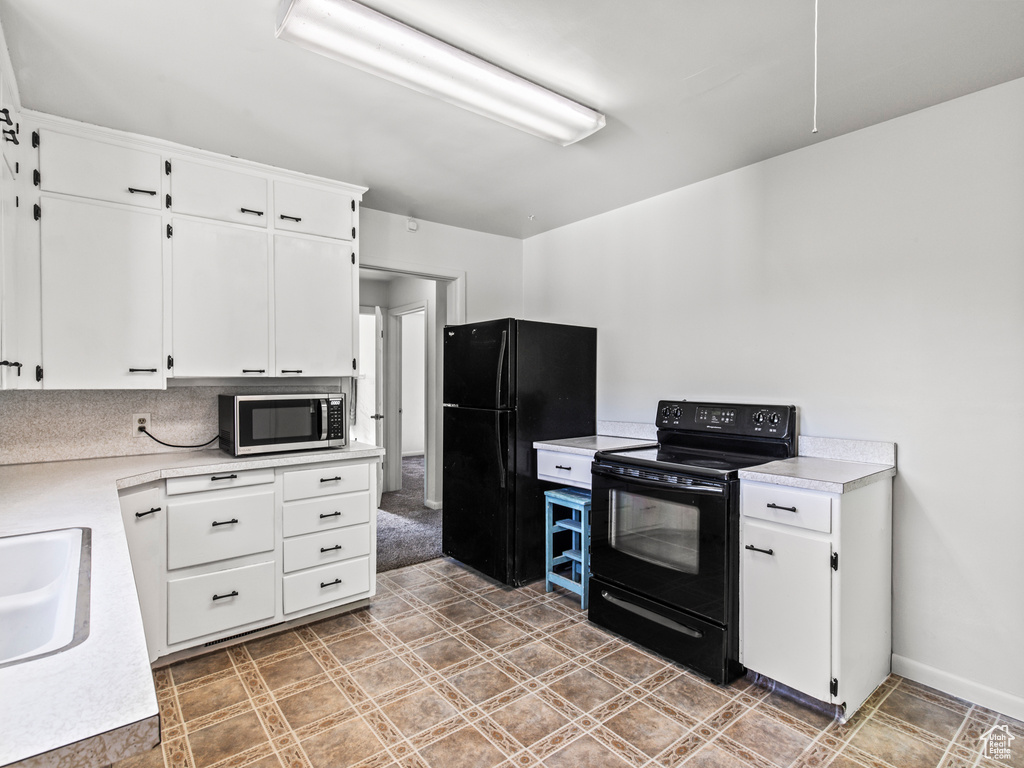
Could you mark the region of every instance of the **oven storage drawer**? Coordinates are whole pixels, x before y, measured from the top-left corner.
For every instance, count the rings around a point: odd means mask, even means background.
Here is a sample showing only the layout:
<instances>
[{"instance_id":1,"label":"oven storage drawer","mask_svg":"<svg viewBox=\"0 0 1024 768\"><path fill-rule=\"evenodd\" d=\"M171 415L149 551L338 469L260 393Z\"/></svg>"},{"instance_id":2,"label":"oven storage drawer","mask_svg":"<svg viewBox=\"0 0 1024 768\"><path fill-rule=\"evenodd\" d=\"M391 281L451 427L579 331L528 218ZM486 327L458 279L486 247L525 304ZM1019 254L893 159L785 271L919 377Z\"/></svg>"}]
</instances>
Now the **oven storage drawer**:
<instances>
[{"instance_id":1,"label":"oven storage drawer","mask_svg":"<svg viewBox=\"0 0 1024 768\"><path fill-rule=\"evenodd\" d=\"M166 494L172 495L240 487L274 482L275 474L272 468L239 471L235 470L228 470L207 474L175 478L166 479Z\"/></svg>"},{"instance_id":2,"label":"oven storage drawer","mask_svg":"<svg viewBox=\"0 0 1024 768\"><path fill-rule=\"evenodd\" d=\"M371 506L368 491L358 493L344 494L283 504L283 536L289 537L368 522Z\"/></svg>"},{"instance_id":3,"label":"oven storage drawer","mask_svg":"<svg viewBox=\"0 0 1024 768\"><path fill-rule=\"evenodd\" d=\"M744 482L741 487L741 514L745 516L826 533L831 533L831 497L822 493L775 485L750 482Z\"/></svg>"},{"instance_id":4,"label":"oven storage drawer","mask_svg":"<svg viewBox=\"0 0 1024 768\"><path fill-rule=\"evenodd\" d=\"M654 602L591 577L590 584L589 620L602 627L626 636L671 659L680 662L720 684L730 681L738 674L737 664L729 659L726 632L724 628Z\"/></svg>"},{"instance_id":5,"label":"oven storage drawer","mask_svg":"<svg viewBox=\"0 0 1024 768\"><path fill-rule=\"evenodd\" d=\"M222 493L170 498L167 504L167 566L169 570L273 550L275 546L274 516L275 502L274 489L270 487Z\"/></svg>"},{"instance_id":6,"label":"oven storage drawer","mask_svg":"<svg viewBox=\"0 0 1024 768\"><path fill-rule=\"evenodd\" d=\"M287 614L306 609L318 605L343 599L369 590L369 564L367 556L311 569L283 577L283 611Z\"/></svg>"},{"instance_id":7,"label":"oven storage drawer","mask_svg":"<svg viewBox=\"0 0 1024 768\"><path fill-rule=\"evenodd\" d=\"M273 617L275 612L275 563L272 561L258 564L169 581L167 585L168 616L167 622L168 644L173 644Z\"/></svg>"},{"instance_id":8,"label":"oven storage drawer","mask_svg":"<svg viewBox=\"0 0 1024 768\"><path fill-rule=\"evenodd\" d=\"M369 488L369 469L367 464L353 464L351 465L333 465L307 470L289 471L283 475L283 501L290 501L335 494L366 490Z\"/></svg>"},{"instance_id":9,"label":"oven storage drawer","mask_svg":"<svg viewBox=\"0 0 1024 768\"><path fill-rule=\"evenodd\" d=\"M538 479L567 485L591 489L591 470L592 458L588 456L557 451L537 450L537 473Z\"/></svg>"},{"instance_id":10,"label":"oven storage drawer","mask_svg":"<svg viewBox=\"0 0 1024 768\"><path fill-rule=\"evenodd\" d=\"M370 532L368 523L285 539L283 543L283 571L287 573L351 558L369 555L370 549Z\"/></svg>"}]
</instances>

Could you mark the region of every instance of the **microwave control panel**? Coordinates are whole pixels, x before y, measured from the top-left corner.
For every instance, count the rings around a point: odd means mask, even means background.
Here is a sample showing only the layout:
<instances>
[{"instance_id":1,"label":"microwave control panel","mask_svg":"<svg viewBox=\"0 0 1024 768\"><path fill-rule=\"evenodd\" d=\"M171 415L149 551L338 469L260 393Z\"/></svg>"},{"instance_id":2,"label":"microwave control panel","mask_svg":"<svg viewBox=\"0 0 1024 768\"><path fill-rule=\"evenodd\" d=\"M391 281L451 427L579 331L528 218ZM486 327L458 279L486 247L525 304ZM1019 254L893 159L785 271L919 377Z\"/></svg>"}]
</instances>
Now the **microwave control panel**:
<instances>
[{"instance_id":1,"label":"microwave control panel","mask_svg":"<svg viewBox=\"0 0 1024 768\"><path fill-rule=\"evenodd\" d=\"M345 421L346 417L345 408L345 402L343 398L332 399L328 399L328 440L341 440L345 438Z\"/></svg>"}]
</instances>

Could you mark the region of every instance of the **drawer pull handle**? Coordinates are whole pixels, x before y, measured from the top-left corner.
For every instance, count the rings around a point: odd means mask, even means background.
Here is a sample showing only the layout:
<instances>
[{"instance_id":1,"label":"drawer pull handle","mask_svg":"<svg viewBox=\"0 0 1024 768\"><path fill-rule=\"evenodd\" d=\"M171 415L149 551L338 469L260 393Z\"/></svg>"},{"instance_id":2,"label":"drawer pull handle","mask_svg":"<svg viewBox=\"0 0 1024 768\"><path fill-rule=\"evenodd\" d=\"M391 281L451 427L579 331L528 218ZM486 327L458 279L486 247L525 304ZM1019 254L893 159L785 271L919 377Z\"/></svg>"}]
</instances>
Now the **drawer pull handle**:
<instances>
[{"instance_id":1,"label":"drawer pull handle","mask_svg":"<svg viewBox=\"0 0 1024 768\"><path fill-rule=\"evenodd\" d=\"M342 583L342 579L338 578L331 582L321 582L320 587L324 588Z\"/></svg>"},{"instance_id":2,"label":"drawer pull handle","mask_svg":"<svg viewBox=\"0 0 1024 768\"><path fill-rule=\"evenodd\" d=\"M339 481L342 479L341 476L334 476L336 477L325 478L321 478L320 481L321 483Z\"/></svg>"},{"instance_id":3,"label":"drawer pull handle","mask_svg":"<svg viewBox=\"0 0 1024 768\"><path fill-rule=\"evenodd\" d=\"M162 510L159 506L142 512L136 512L135 515L138 519L155 513L156 512Z\"/></svg>"},{"instance_id":4,"label":"drawer pull handle","mask_svg":"<svg viewBox=\"0 0 1024 768\"><path fill-rule=\"evenodd\" d=\"M259 211L242 207L240 210L242 213L255 215L260 217L264 215L263 211Z\"/></svg>"},{"instance_id":5,"label":"drawer pull handle","mask_svg":"<svg viewBox=\"0 0 1024 768\"><path fill-rule=\"evenodd\" d=\"M143 194L152 196L156 196L157 192L153 190L148 190L136 188L129 187L128 189L129 193L136 194Z\"/></svg>"},{"instance_id":6,"label":"drawer pull handle","mask_svg":"<svg viewBox=\"0 0 1024 768\"><path fill-rule=\"evenodd\" d=\"M233 479L237 479L237 474L229 474L231 475L219 476L211 476L211 481L215 481Z\"/></svg>"},{"instance_id":7,"label":"drawer pull handle","mask_svg":"<svg viewBox=\"0 0 1024 768\"><path fill-rule=\"evenodd\" d=\"M571 471L571 466L568 466L556 465L555 468L560 470L564 470Z\"/></svg>"},{"instance_id":8,"label":"drawer pull handle","mask_svg":"<svg viewBox=\"0 0 1024 768\"><path fill-rule=\"evenodd\" d=\"M285 220L289 220L297 223L302 221L301 217L297 217L283 214L280 214L280 219Z\"/></svg>"},{"instance_id":9,"label":"drawer pull handle","mask_svg":"<svg viewBox=\"0 0 1024 768\"><path fill-rule=\"evenodd\" d=\"M154 373L159 370L156 368L129 368L129 373Z\"/></svg>"},{"instance_id":10,"label":"drawer pull handle","mask_svg":"<svg viewBox=\"0 0 1024 768\"><path fill-rule=\"evenodd\" d=\"M233 591L227 594L221 595L214 594L212 600L219 600L234 597L239 595L238 591Z\"/></svg>"},{"instance_id":11,"label":"drawer pull handle","mask_svg":"<svg viewBox=\"0 0 1024 768\"><path fill-rule=\"evenodd\" d=\"M762 553L772 556L774 555L773 549L763 549L756 547L752 545L746 545L745 549Z\"/></svg>"},{"instance_id":12,"label":"drawer pull handle","mask_svg":"<svg viewBox=\"0 0 1024 768\"><path fill-rule=\"evenodd\" d=\"M341 511L336 511L331 513L322 513L319 515L320 519L325 519L327 518L341 516Z\"/></svg>"},{"instance_id":13,"label":"drawer pull handle","mask_svg":"<svg viewBox=\"0 0 1024 768\"><path fill-rule=\"evenodd\" d=\"M328 552L342 549L342 545L336 545L332 547L320 548L321 553L325 553Z\"/></svg>"},{"instance_id":14,"label":"drawer pull handle","mask_svg":"<svg viewBox=\"0 0 1024 768\"><path fill-rule=\"evenodd\" d=\"M302 369L282 369L281 372L283 374L300 374L303 372Z\"/></svg>"},{"instance_id":15,"label":"drawer pull handle","mask_svg":"<svg viewBox=\"0 0 1024 768\"><path fill-rule=\"evenodd\" d=\"M242 372L243 374L250 373L259 373L261 374L266 372L266 369L243 369Z\"/></svg>"},{"instance_id":16,"label":"drawer pull handle","mask_svg":"<svg viewBox=\"0 0 1024 768\"><path fill-rule=\"evenodd\" d=\"M795 513L798 511L796 507L792 507L780 506L774 503L768 503L766 508L789 511Z\"/></svg>"},{"instance_id":17,"label":"drawer pull handle","mask_svg":"<svg viewBox=\"0 0 1024 768\"><path fill-rule=\"evenodd\" d=\"M238 524L239 520L235 518L227 521L213 521L212 524L213 527L224 525Z\"/></svg>"}]
</instances>

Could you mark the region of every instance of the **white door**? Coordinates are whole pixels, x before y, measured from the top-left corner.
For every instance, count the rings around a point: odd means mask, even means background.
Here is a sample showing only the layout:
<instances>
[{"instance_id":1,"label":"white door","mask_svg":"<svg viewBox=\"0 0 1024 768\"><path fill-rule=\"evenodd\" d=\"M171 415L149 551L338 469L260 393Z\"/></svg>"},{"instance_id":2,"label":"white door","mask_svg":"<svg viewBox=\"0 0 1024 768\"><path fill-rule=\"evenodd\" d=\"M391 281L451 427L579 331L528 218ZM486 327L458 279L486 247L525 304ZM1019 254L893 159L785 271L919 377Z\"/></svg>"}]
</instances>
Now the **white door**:
<instances>
[{"instance_id":1,"label":"white door","mask_svg":"<svg viewBox=\"0 0 1024 768\"><path fill-rule=\"evenodd\" d=\"M374 307L372 315L364 308L359 315L359 357L362 362L358 376L354 383L354 420L352 434L354 440L383 447L383 319L380 307ZM383 490L383 464L379 462L376 466L377 476L377 507Z\"/></svg>"},{"instance_id":2,"label":"white door","mask_svg":"<svg viewBox=\"0 0 1024 768\"><path fill-rule=\"evenodd\" d=\"M162 351L162 225L160 214L104 204L43 196L41 200L41 270L43 385L45 389L119 389L164 388L165 363Z\"/></svg>"},{"instance_id":3,"label":"white door","mask_svg":"<svg viewBox=\"0 0 1024 768\"><path fill-rule=\"evenodd\" d=\"M173 222L172 253L172 336L175 376L269 376L269 262L267 236L264 232L240 227L176 218Z\"/></svg>"}]
</instances>

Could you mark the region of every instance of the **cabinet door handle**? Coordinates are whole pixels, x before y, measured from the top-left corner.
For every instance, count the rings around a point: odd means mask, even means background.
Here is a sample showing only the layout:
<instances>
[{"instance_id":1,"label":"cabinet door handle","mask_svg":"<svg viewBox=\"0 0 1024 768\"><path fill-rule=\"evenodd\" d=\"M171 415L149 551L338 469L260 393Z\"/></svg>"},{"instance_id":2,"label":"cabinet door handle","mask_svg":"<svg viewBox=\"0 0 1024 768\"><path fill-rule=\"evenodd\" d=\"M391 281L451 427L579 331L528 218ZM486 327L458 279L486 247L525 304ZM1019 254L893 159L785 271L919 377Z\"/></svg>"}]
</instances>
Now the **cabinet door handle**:
<instances>
[{"instance_id":1,"label":"cabinet door handle","mask_svg":"<svg viewBox=\"0 0 1024 768\"><path fill-rule=\"evenodd\" d=\"M211 526L215 527L225 525L229 525L236 524L239 522L237 518L226 521L213 521Z\"/></svg>"},{"instance_id":2,"label":"cabinet door handle","mask_svg":"<svg viewBox=\"0 0 1024 768\"><path fill-rule=\"evenodd\" d=\"M341 511L336 511L331 513L321 513L319 516L320 519L324 519L328 518L341 516Z\"/></svg>"},{"instance_id":3,"label":"cabinet door handle","mask_svg":"<svg viewBox=\"0 0 1024 768\"><path fill-rule=\"evenodd\" d=\"M0 111L0 122L1 122L9 126L13 126L13 120L11 119L10 112L9 108L2 108Z\"/></svg>"},{"instance_id":4,"label":"cabinet door handle","mask_svg":"<svg viewBox=\"0 0 1024 768\"><path fill-rule=\"evenodd\" d=\"M237 596L239 595L238 591L233 591L229 593L221 595L214 594L212 600L219 600Z\"/></svg>"},{"instance_id":5,"label":"cabinet door handle","mask_svg":"<svg viewBox=\"0 0 1024 768\"><path fill-rule=\"evenodd\" d=\"M338 578L333 581L329 582L321 582L320 588L324 588L342 583L342 579Z\"/></svg>"},{"instance_id":6,"label":"cabinet door handle","mask_svg":"<svg viewBox=\"0 0 1024 768\"><path fill-rule=\"evenodd\" d=\"M21 143L18 138L16 130L12 129L4 129L2 131L4 140L17 146Z\"/></svg>"},{"instance_id":7,"label":"cabinet door handle","mask_svg":"<svg viewBox=\"0 0 1024 768\"><path fill-rule=\"evenodd\" d=\"M780 506L774 503L768 503L766 508L789 511L795 513L799 510L795 507Z\"/></svg>"},{"instance_id":8,"label":"cabinet door handle","mask_svg":"<svg viewBox=\"0 0 1024 768\"><path fill-rule=\"evenodd\" d=\"M564 470L571 471L571 466L555 465L555 468L560 470Z\"/></svg>"},{"instance_id":9,"label":"cabinet door handle","mask_svg":"<svg viewBox=\"0 0 1024 768\"><path fill-rule=\"evenodd\" d=\"M249 373L265 373L267 369L242 369L242 374Z\"/></svg>"},{"instance_id":10,"label":"cabinet door handle","mask_svg":"<svg viewBox=\"0 0 1024 768\"><path fill-rule=\"evenodd\" d=\"M336 545L332 547L320 548L321 553L324 553L332 551L341 550L343 546L339 545Z\"/></svg>"},{"instance_id":11,"label":"cabinet door handle","mask_svg":"<svg viewBox=\"0 0 1024 768\"><path fill-rule=\"evenodd\" d=\"M774 555L773 549L763 549L756 547L752 545L746 545L745 549L762 553L772 556Z\"/></svg>"},{"instance_id":12,"label":"cabinet door handle","mask_svg":"<svg viewBox=\"0 0 1024 768\"><path fill-rule=\"evenodd\" d=\"M150 373L154 373L159 370L156 368L129 368L129 373L137 373L141 372Z\"/></svg>"},{"instance_id":13,"label":"cabinet door handle","mask_svg":"<svg viewBox=\"0 0 1024 768\"><path fill-rule=\"evenodd\" d=\"M138 519L149 515L155 514L154 513L161 510L159 506L142 512L136 512L135 515Z\"/></svg>"},{"instance_id":14,"label":"cabinet door handle","mask_svg":"<svg viewBox=\"0 0 1024 768\"><path fill-rule=\"evenodd\" d=\"M281 214L279 219L285 220L289 220L295 222L301 222L301 217L297 217L283 214Z\"/></svg>"},{"instance_id":15,"label":"cabinet door handle","mask_svg":"<svg viewBox=\"0 0 1024 768\"><path fill-rule=\"evenodd\" d=\"M283 374L300 374L303 372L302 369L282 369L281 372Z\"/></svg>"},{"instance_id":16,"label":"cabinet door handle","mask_svg":"<svg viewBox=\"0 0 1024 768\"><path fill-rule=\"evenodd\" d=\"M237 474L231 474L224 476L211 476L211 481L215 481L233 479L237 479Z\"/></svg>"},{"instance_id":17,"label":"cabinet door handle","mask_svg":"<svg viewBox=\"0 0 1024 768\"><path fill-rule=\"evenodd\" d=\"M156 196L157 192L153 190L148 190L136 188L128 187L128 192L134 194L144 194L152 196Z\"/></svg>"},{"instance_id":18,"label":"cabinet door handle","mask_svg":"<svg viewBox=\"0 0 1024 768\"><path fill-rule=\"evenodd\" d=\"M341 476L334 476L336 477L325 478L321 478L320 481L321 483L339 481L342 479Z\"/></svg>"},{"instance_id":19,"label":"cabinet door handle","mask_svg":"<svg viewBox=\"0 0 1024 768\"><path fill-rule=\"evenodd\" d=\"M242 213L255 215L258 216L262 216L265 214L261 211L259 211L242 207L240 210Z\"/></svg>"}]
</instances>

